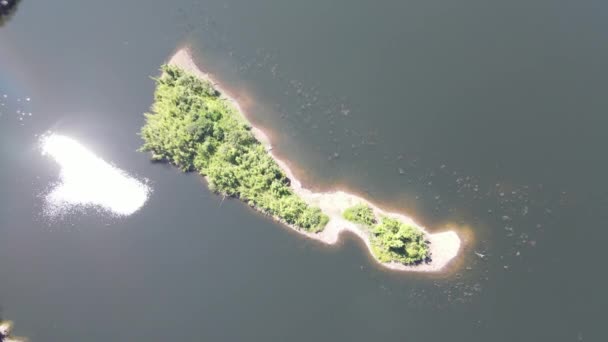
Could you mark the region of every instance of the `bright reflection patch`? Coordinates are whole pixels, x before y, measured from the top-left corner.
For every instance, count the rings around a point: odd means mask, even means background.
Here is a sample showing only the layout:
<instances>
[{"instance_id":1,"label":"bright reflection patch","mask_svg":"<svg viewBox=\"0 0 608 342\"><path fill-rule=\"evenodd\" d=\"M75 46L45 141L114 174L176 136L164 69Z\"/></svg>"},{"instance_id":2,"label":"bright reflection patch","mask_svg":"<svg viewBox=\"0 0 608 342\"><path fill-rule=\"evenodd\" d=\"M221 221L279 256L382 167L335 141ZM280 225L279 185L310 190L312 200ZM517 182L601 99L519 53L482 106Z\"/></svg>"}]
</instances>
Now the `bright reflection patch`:
<instances>
[{"instance_id":1,"label":"bright reflection patch","mask_svg":"<svg viewBox=\"0 0 608 342\"><path fill-rule=\"evenodd\" d=\"M50 156L61 166L60 181L45 197L47 204L47 214L54 216L63 214L73 209L92 207L108 211L117 216L127 216L132 214L142 207L148 198L150 190L147 185L130 176L125 172L115 167L98 157L76 141L66 136L53 134L42 137L42 154Z\"/></svg>"}]
</instances>

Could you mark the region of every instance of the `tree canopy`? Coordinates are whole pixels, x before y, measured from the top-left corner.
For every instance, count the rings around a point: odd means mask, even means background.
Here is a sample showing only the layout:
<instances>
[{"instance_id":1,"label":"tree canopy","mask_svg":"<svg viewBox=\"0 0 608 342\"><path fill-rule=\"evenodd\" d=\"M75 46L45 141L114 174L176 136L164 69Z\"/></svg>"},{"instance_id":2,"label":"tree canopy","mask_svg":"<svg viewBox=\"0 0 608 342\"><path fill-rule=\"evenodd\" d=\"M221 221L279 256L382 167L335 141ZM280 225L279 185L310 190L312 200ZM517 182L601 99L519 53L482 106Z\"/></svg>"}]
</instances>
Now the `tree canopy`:
<instances>
[{"instance_id":1,"label":"tree canopy","mask_svg":"<svg viewBox=\"0 0 608 342\"><path fill-rule=\"evenodd\" d=\"M429 258L429 251L427 242L424 239L424 235L420 229L411 225L407 225L396 219L383 217L379 223L372 209L368 205L362 204L358 204L346 209L343 213L343 217L349 221L365 225L370 229L371 233L370 238L373 252L378 259L382 262L397 262L405 264L417 264Z\"/></svg>"},{"instance_id":2,"label":"tree canopy","mask_svg":"<svg viewBox=\"0 0 608 342\"><path fill-rule=\"evenodd\" d=\"M145 114L146 121L140 133L144 141L141 151L151 151L153 160L170 162L185 172L195 171L207 177L211 190L224 195L239 198L254 207L299 228L314 232L322 230L328 221L328 217L317 207L311 207L295 194L291 188L289 179L265 149L255 138L251 132L251 128L238 110L214 88L212 84L176 66L164 65L161 75L156 81L155 101L150 113Z\"/></svg>"},{"instance_id":3,"label":"tree canopy","mask_svg":"<svg viewBox=\"0 0 608 342\"><path fill-rule=\"evenodd\" d=\"M422 262L429 257L429 250L423 234L418 228L403 223L393 218L383 217L381 223L372 228L372 249L381 262L389 262L394 261L406 264L414 264Z\"/></svg>"}]
</instances>

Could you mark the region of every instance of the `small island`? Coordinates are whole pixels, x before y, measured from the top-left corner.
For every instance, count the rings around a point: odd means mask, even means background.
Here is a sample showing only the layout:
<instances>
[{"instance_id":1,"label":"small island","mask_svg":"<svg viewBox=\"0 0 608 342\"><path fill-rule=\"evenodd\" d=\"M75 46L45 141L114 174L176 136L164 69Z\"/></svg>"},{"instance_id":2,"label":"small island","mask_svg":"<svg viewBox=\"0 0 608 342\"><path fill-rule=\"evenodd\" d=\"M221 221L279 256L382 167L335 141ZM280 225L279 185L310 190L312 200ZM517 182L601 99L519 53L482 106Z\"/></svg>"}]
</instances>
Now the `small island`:
<instances>
[{"instance_id":1,"label":"small island","mask_svg":"<svg viewBox=\"0 0 608 342\"><path fill-rule=\"evenodd\" d=\"M344 211L343 216L346 220L361 225L361 229L365 230L368 234L371 243L371 247L374 254L381 262L399 262L406 265L417 264L426 261L430 261L430 256L428 244L421 229L410 224L406 224L397 219L384 216L379 220L371 207L365 204L358 204L348 208Z\"/></svg>"},{"instance_id":2,"label":"small island","mask_svg":"<svg viewBox=\"0 0 608 342\"><path fill-rule=\"evenodd\" d=\"M294 176L287 164L274 155L268 138L263 131L251 125L236 101L196 66L188 49L183 47L161 69L161 74L156 80L155 100L150 113L145 114L146 121L140 133L144 141L141 150L151 152L153 160L168 162L178 167L185 172L196 172L205 177L211 190L226 197L238 198L253 208L272 217L305 236L330 244L335 244L341 231L348 230L362 238L371 253L380 264L391 269L415 271L439 271L458 254L460 243L458 235L452 231L430 234L408 217L384 211L362 198L343 191L316 193L304 188Z\"/></svg>"}]
</instances>

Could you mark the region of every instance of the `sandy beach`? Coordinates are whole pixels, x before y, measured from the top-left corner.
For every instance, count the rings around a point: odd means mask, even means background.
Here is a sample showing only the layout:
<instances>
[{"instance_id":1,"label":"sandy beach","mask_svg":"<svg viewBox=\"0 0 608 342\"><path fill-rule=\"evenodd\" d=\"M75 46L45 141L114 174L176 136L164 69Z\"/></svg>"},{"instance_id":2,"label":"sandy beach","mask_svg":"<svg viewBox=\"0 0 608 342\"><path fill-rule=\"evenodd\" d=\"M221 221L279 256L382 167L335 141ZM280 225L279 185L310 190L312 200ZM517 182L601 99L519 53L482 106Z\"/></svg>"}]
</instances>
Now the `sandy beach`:
<instances>
[{"instance_id":1,"label":"sandy beach","mask_svg":"<svg viewBox=\"0 0 608 342\"><path fill-rule=\"evenodd\" d=\"M426 229L415 222L409 217L403 214L386 212L366 199L343 191L327 192L313 192L303 187L300 181L296 178L286 162L278 158L272 151L272 146L268 137L262 130L252 126L252 131L255 136L266 148L269 153L283 170L291 181L291 186L295 192L311 205L318 206L330 219L324 230L319 233L309 233L286 225L300 234L327 244L334 244L338 241L340 233L344 231L349 231L360 237L365 243L369 251L373 255L370 242L369 234L363 226L345 220L342 216L344 210L356 204L366 203L373 209L377 216L382 215L399 219L403 222L417 227L424 232L426 239L430 242L431 262L412 266L408 266L397 263L381 263L374 257L377 262L384 267L394 270L421 272L440 272L457 256L461 246L461 238L453 231L447 231L430 234ZM246 115L237 101L227 92L208 74L204 72L196 65L188 48L184 47L178 50L167 63L185 69L203 79L210 81L226 100L232 103L247 120Z\"/></svg>"}]
</instances>

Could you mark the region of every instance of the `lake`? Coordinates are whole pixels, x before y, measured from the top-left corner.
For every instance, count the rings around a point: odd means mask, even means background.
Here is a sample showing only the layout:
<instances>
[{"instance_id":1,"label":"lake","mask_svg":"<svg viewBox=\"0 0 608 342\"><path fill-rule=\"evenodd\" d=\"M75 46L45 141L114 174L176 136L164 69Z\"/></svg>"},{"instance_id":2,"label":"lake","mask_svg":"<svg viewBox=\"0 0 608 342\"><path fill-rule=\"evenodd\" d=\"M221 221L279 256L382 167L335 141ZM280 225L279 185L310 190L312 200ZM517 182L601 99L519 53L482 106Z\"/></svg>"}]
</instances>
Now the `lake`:
<instances>
[{"instance_id":1,"label":"lake","mask_svg":"<svg viewBox=\"0 0 608 342\"><path fill-rule=\"evenodd\" d=\"M0 300L3 317L16 321L16 333L37 341L377 341L601 341L608 277L604 270L608 192L608 134L608 27L606 2L590 0L572 2L543 0L482 1L312 0L308 1L250 0L46 1L22 0L12 18L0 27ZM460 256L446 274L395 273L378 267L355 236L344 234L339 245L330 247L305 239L234 200L225 200L209 192L201 178L149 160L149 155L137 151L142 142L137 133L154 98L153 76L176 49L186 44L192 47L199 63L237 96L253 122L268 131L278 155L288 161L305 185L316 190L344 189L359 194L389 209L404 212L434 232L454 228L466 242ZM144 207L127 218L93 210L78 211L51 218L45 211L45 196L59 180L59 165L41 153L40 138L48 130L68 136L153 189Z\"/></svg>"}]
</instances>

